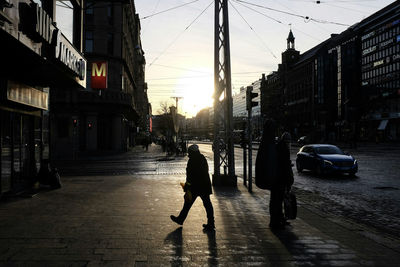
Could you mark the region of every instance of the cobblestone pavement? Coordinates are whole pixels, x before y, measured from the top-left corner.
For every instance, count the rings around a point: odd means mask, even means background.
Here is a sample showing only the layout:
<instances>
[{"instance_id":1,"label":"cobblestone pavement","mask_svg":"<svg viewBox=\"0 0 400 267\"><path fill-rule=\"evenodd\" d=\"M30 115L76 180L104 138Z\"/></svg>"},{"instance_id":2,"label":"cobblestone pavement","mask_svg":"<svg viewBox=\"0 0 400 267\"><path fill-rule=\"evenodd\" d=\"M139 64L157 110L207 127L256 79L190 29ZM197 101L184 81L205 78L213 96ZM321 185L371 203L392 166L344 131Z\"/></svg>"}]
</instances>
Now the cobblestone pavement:
<instances>
[{"instance_id":1,"label":"cobblestone pavement","mask_svg":"<svg viewBox=\"0 0 400 267\"><path fill-rule=\"evenodd\" d=\"M173 160L163 157L156 151L152 150L148 152L132 153L126 158L106 158L98 165L82 162L89 170L81 169L81 173L87 172L95 175L63 176L63 187L57 190L41 192L29 198L15 198L3 200L0 204L0 266L279 266L397 266L400 259L400 240L383 236L369 228L338 219L299 201L298 217L285 231L273 232L268 228L268 192L255 189L252 195L239 183L237 188L214 188L214 193L211 197L215 209L216 232L203 232L202 225L207 219L200 199L194 204L183 227L179 227L169 219L169 215L178 213L183 203L183 193L178 182L184 181L185 158ZM112 160L128 164L138 164L130 173L122 174L100 171ZM83 168L77 164L75 168Z\"/></svg>"}]
</instances>

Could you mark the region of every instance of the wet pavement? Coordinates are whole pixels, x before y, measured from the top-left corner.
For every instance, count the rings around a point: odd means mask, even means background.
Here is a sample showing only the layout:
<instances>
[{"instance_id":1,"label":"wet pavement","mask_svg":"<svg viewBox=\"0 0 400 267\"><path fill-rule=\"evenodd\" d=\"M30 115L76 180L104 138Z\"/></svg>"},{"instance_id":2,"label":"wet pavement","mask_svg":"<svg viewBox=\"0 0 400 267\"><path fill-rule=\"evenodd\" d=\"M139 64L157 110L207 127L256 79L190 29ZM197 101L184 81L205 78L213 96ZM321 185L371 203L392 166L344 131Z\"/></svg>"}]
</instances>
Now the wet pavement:
<instances>
[{"instance_id":1,"label":"wet pavement","mask_svg":"<svg viewBox=\"0 0 400 267\"><path fill-rule=\"evenodd\" d=\"M303 202L318 209L322 209L336 216L344 217L352 220L378 229L390 235L400 236L400 164L400 144L387 144L361 143L357 149L351 148L344 144L339 146L357 159L359 166L359 171L355 177L338 174L319 176L309 171L305 171L301 173L297 172L296 167L293 168L294 178L294 185L299 195L301 194ZM236 174L241 178L243 173L242 149L235 149L236 167ZM207 153L209 159L213 159L211 145L202 144L200 148ZM292 145L291 161L295 162L296 156L299 148ZM254 163L257 150L253 154L253 165ZM254 175L254 164L253 166L253 177Z\"/></svg>"},{"instance_id":2,"label":"wet pavement","mask_svg":"<svg viewBox=\"0 0 400 267\"><path fill-rule=\"evenodd\" d=\"M272 232L268 227L268 206L269 192L256 189L250 195L239 181L238 188L214 188L214 193L211 197L215 212L216 232L203 232L202 225L206 220L206 215L200 199L194 204L182 228L170 220L169 215L178 213L183 203L183 193L178 182L185 181L186 158L167 158L153 145L149 151L136 150L121 156L106 157L77 162L73 165L69 162L59 163L63 185L60 190L42 191L30 198L10 198L0 202L0 266L397 266L400 259L400 243L398 237L388 237L372 228L337 217L303 201L300 192L298 217L284 231Z\"/></svg>"}]
</instances>

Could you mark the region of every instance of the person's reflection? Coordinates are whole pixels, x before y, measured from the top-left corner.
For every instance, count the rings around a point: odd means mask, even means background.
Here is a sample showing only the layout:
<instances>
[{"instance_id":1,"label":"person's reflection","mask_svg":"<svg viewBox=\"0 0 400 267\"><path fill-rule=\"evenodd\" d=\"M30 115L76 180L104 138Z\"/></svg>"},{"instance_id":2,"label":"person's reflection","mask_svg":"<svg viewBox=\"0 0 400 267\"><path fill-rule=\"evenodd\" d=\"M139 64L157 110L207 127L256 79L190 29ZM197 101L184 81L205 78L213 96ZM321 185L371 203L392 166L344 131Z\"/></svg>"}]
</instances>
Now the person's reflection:
<instances>
[{"instance_id":1,"label":"person's reflection","mask_svg":"<svg viewBox=\"0 0 400 267\"><path fill-rule=\"evenodd\" d=\"M182 227L179 227L167 235L164 241L167 243L171 243L174 248L174 251L170 258L174 259L170 262L177 266L182 266L183 245L182 231Z\"/></svg>"},{"instance_id":2,"label":"person's reflection","mask_svg":"<svg viewBox=\"0 0 400 267\"><path fill-rule=\"evenodd\" d=\"M203 232L207 234L208 240L208 248L209 252L208 263L209 266L218 266L218 256L216 238L215 231L203 230Z\"/></svg>"}]
</instances>

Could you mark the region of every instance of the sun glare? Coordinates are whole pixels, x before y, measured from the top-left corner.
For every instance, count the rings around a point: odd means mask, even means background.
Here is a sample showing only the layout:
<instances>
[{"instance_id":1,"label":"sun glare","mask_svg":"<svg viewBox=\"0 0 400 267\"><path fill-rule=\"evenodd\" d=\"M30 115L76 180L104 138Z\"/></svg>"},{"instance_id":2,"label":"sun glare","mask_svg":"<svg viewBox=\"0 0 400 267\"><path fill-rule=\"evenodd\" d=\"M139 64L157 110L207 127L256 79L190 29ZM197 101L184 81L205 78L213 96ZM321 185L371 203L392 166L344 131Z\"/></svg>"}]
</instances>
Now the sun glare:
<instances>
[{"instance_id":1,"label":"sun glare","mask_svg":"<svg viewBox=\"0 0 400 267\"><path fill-rule=\"evenodd\" d=\"M213 102L213 98L212 97L214 89L213 86L213 76L205 74L204 75L200 74L187 73L182 77L186 77L180 80L178 84L180 93L181 91L183 97L182 102L182 108L181 112L188 117L196 116L197 112L204 108L212 106Z\"/></svg>"}]
</instances>

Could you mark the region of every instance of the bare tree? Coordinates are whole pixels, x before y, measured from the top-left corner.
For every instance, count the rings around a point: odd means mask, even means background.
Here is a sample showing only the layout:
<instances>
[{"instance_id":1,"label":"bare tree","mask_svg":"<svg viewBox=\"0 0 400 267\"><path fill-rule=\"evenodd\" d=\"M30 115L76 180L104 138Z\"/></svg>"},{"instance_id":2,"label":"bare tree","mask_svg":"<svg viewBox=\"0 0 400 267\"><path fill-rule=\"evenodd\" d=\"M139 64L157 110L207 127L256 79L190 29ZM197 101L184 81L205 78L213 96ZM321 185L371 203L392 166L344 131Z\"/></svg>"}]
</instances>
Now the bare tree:
<instances>
[{"instance_id":1,"label":"bare tree","mask_svg":"<svg viewBox=\"0 0 400 267\"><path fill-rule=\"evenodd\" d=\"M168 114L169 112L169 106L167 101L164 101L160 102L160 109L157 110L157 113L160 115Z\"/></svg>"}]
</instances>

